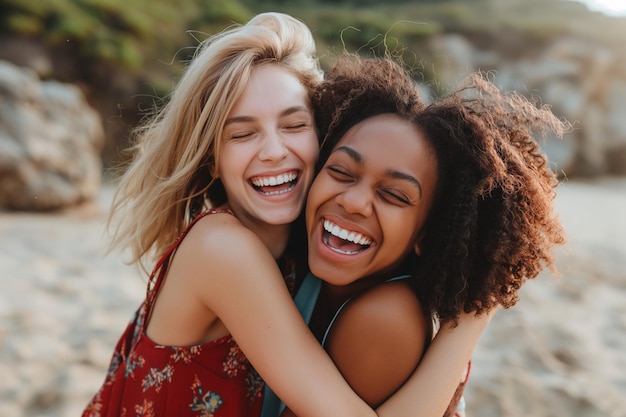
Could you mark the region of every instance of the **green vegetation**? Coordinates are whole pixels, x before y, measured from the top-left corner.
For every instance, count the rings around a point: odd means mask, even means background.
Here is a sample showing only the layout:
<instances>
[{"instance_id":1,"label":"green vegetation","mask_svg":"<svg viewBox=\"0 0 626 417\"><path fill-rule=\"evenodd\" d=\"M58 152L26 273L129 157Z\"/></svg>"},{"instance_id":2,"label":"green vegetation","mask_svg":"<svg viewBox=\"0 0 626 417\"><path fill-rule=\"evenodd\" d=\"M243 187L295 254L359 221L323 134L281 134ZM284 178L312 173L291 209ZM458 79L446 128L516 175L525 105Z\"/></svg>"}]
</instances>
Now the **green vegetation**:
<instances>
[{"instance_id":1,"label":"green vegetation","mask_svg":"<svg viewBox=\"0 0 626 417\"><path fill-rule=\"evenodd\" d=\"M588 13L580 3L558 0L395 0L382 3L374 0L347 0L343 1L317 0L161 0L0 0L0 34L38 38L51 47L72 43L79 58L90 62L96 68L101 62L125 72L139 73L156 61L173 62L166 70L175 73L181 70L180 60L185 60L189 56L176 56L176 51L194 44L193 33L211 34L234 22L245 22L255 13L268 10L285 11L301 18L313 29L322 53L343 49L365 53L379 53L385 48L404 48L417 52L421 44L432 35L444 31L472 35L495 35L501 31L523 33L539 42L565 33L578 32L589 37L601 37L609 32L606 20ZM608 36L601 41L610 41L612 37Z\"/></svg>"},{"instance_id":2,"label":"green vegetation","mask_svg":"<svg viewBox=\"0 0 626 417\"><path fill-rule=\"evenodd\" d=\"M252 12L238 3L225 0L182 0L160 1L133 0L3 0L0 4L0 29L1 33L42 39L49 46L58 47L66 43L77 44L76 50L81 59L92 60L99 63L107 63L123 71L140 72L144 64L159 55L158 51L168 50L174 51L190 40L185 38L185 29L216 31L226 23L247 20Z\"/></svg>"},{"instance_id":3,"label":"green vegetation","mask_svg":"<svg viewBox=\"0 0 626 417\"><path fill-rule=\"evenodd\" d=\"M597 13L590 13L581 3L565 0L394 0L383 2L375 0L46 0L0 0L0 39L22 38L43 46L54 59L62 60L64 65L53 65L52 73L41 76L81 84L91 91L89 95L97 108L109 110L104 117L115 117L114 112L124 110L126 125L133 126L145 109L166 95L199 41L233 23L243 23L255 14L264 11L283 11L302 19L314 32L322 65L327 65L332 56L344 51L379 55L386 51L402 58L407 65L420 69L423 80L437 82L433 68L439 57L427 46L434 35L445 33L459 33L480 48L495 50L506 56L513 56L523 49L542 47L556 37L572 34L608 45L620 45L626 37L624 19L608 18ZM150 104L138 104L137 97L146 97Z\"/></svg>"}]
</instances>

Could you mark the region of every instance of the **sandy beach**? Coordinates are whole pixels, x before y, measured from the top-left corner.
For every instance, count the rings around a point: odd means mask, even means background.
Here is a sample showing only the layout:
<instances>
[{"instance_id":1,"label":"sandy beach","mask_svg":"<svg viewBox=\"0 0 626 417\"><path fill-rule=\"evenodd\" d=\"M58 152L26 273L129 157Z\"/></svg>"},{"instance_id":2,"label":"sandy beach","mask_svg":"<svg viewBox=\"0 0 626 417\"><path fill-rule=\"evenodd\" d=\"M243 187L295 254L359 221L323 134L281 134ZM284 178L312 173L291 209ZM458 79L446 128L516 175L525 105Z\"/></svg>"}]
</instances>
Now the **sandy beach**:
<instances>
[{"instance_id":1,"label":"sandy beach","mask_svg":"<svg viewBox=\"0 0 626 417\"><path fill-rule=\"evenodd\" d=\"M605 179L586 182L568 181L559 186L557 208L568 235L568 244L556 252L559 278L546 272L522 289L520 302L512 309L499 312L477 346L466 396L469 417L495 417L626 416L626 179ZM124 264L123 258L118 252L105 256L104 225L113 190L112 186L103 186L97 201L62 213L36 214L0 212L0 376L0 417L78 417L86 403L102 382L114 344L144 295L145 281L135 268Z\"/></svg>"}]
</instances>

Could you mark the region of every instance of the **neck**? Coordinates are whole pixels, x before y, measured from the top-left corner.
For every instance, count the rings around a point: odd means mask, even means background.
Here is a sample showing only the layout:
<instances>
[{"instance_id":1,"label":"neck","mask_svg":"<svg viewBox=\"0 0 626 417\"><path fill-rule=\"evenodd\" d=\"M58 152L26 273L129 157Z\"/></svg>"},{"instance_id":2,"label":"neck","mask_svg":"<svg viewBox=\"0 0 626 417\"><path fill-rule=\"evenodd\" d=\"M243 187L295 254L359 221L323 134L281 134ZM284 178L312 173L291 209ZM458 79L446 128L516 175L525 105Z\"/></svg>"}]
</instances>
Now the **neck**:
<instances>
[{"instance_id":1,"label":"neck","mask_svg":"<svg viewBox=\"0 0 626 417\"><path fill-rule=\"evenodd\" d=\"M246 227L256 234L268 249L275 260L282 256L287 246L291 228L291 224L281 225L255 224L246 224L242 222Z\"/></svg>"},{"instance_id":2,"label":"neck","mask_svg":"<svg viewBox=\"0 0 626 417\"><path fill-rule=\"evenodd\" d=\"M259 238L269 250L274 259L280 258L283 254L287 246L292 226L292 223L275 225L264 223L247 217L238 212L227 204L220 207L231 209L234 212L238 220L247 228L257 235Z\"/></svg>"},{"instance_id":3,"label":"neck","mask_svg":"<svg viewBox=\"0 0 626 417\"><path fill-rule=\"evenodd\" d=\"M326 282L322 283L322 290L320 297L324 298L332 314L346 301L350 298L366 291L385 280L388 276L379 275L375 275L358 279L350 284L339 286L330 284Z\"/></svg>"},{"instance_id":4,"label":"neck","mask_svg":"<svg viewBox=\"0 0 626 417\"><path fill-rule=\"evenodd\" d=\"M274 226L263 228L260 230L253 230L261 240L268 248L274 259L278 259L282 256L286 249L290 233L290 225L281 225L279 226Z\"/></svg>"}]
</instances>

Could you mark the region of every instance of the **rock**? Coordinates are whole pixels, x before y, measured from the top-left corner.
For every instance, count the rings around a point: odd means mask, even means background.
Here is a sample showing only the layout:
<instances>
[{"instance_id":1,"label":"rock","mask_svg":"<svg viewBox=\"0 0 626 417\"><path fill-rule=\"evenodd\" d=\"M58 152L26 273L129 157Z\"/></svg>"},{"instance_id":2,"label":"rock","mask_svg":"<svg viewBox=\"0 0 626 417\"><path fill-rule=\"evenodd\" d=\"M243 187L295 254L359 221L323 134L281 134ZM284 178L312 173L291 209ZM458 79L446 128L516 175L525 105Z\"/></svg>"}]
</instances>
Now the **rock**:
<instances>
[{"instance_id":1,"label":"rock","mask_svg":"<svg viewBox=\"0 0 626 417\"><path fill-rule=\"evenodd\" d=\"M622 70L626 62L626 57L606 47L596 45L576 39L562 39L557 41L534 62L529 62L526 66L525 75L518 73L531 91L545 92L544 100L553 106L556 112L575 124L575 129L566 139L575 142L576 153L573 164L569 169L570 173L584 176L613 175L626 173L626 162L623 158L623 152L614 152L626 147L626 124L623 116L626 112L626 99L622 96L626 88L626 72ZM552 87L556 82L562 87L557 90Z\"/></svg>"},{"instance_id":2,"label":"rock","mask_svg":"<svg viewBox=\"0 0 626 417\"><path fill-rule=\"evenodd\" d=\"M99 190L102 172L100 153L104 145L104 131L99 114L89 106L78 87L53 81L41 81L32 70L21 68L4 61L0 62L0 208L13 210L34 211L54 210L76 205L94 198Z\"/></svg>"},{"instance_id":3,"label":"rock","mask_svg":"<svg viewBox=\"0 0 626 417\"><path fill-rule=\"evenodd\" d=\"M574 130L566 134L564 139L549 137L539 143L557 172L570 176L589 177L626 174L626 61L626 54L609 46L596 44L590 41L575 37L556 38L542 50L518 50L516 55L506 56L501 46L501 40L489 46L479 46L462 37L455 35L442 35L430 41L431 54L436 57L435 64L439 85L452 85L461 77L468 73L479 69L492 71L495 83L505 90L516 91L550 105L556 115L574 124Z\"/></svg>"}]
</instances>

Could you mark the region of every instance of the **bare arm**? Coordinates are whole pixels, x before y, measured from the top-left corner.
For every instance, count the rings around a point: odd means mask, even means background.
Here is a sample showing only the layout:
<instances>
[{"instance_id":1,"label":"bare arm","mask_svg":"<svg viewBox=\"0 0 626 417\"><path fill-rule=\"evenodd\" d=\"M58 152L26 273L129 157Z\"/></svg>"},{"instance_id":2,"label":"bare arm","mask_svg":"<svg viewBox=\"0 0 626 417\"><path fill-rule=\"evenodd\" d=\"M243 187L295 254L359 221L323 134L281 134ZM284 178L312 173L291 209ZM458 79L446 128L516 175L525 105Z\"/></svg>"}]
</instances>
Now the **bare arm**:
<instances>
[{"instance_id":1,"label":"bare arm","mask_svg":"<svg viewBox=\"0 0 626 417\"><path fill-rule=\"evenodd\" d=\"M489 316L476 317L472 314L463 314L456 329L450 324L444 324L421 361L420 357L425 347L424 342L431 329L425 321L426 317L415 300L411 303L410 298L387 285L372 290L368 297L362 297L340 316L329 337L328 349L334 361L354 390L369 404L376 407L386 398L390 398L376 409L379 416L443 416L452 398L476 343L489 321ZM287 408L281 417L292 417L297 415Z\"/></svg>"},{"instance_id":2,"label":"bare arm","mask_svg":"<svg viewBox=\"0 0 626 417\"><path fill-rule=\"evenodd\" d=\"M404 282L394 282L378 286L352 301L341 314L332 328L327 341L327 350L344 377L359 396L365 400L370 406L377 407L393 394L410 376L418 364L432 334L431 319L427 318L413 292Z\"/></svg>"},{"instance_id":3,"label":"bare arm","mask_svg":"<svg viewBox=\"0 0 626 417\"><path fill-rule=\"evenodd\" d=\"M373 416L377 415L351 388L304 323L288 292L276 263L260 240L253 233L228 219L223 227L211 226L211 234L199 230L194 236L212 236L189 242L197 249L186 260L187 273L195 277L197 291L205 305L219 316L257 371L297 416ZM458 327L453 330L444 325L425 356L421 364L401 389L378 409L378 415L393 417L441 417L458 383L461 374L481 333L488 321L469 317L462 318ZM211 280L207 279L205 271L211 271Z\"/></svg>"},{"instance_id":4,"label":"bare arm","mask_svg":"<svg viewBox=\"0 0 626 417\"><path fill-rule=\"evenodd\" d=\"M442 416L458 384L462 374L480 337L496 310L487 314L476 317L473 313L465 313L461 315L458 326L454 327L452 323L443 323L440 329L420 364L408 381L387 401L377 409L377 414L382 417L415 416Z\"/></svg>"},{"instance_id":5,"label":"bare arm","mask_svg":"<svg viewBox=\"0 0 626 417\"><path fill-rule=\"evenodd\" d=\"M282 276L274 260L256 235L244 228L233 218L222 216L219 224L200 221L188 236L185 243L189 251L176 253L180 260L184 257L185 270L181 273L191 276L195 291L209 310L219 317L257 371L285 402L301 416L376 416L375 412L351 389L303 321L286 287ZM207 270L211 278L207 280Z\"/></svg>"}]
</instances>

